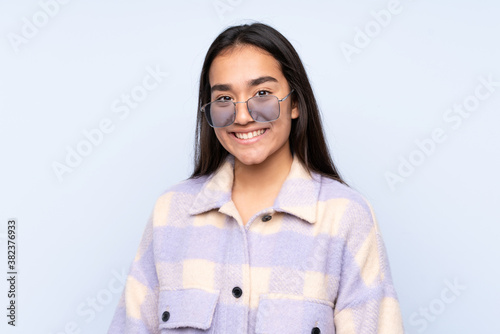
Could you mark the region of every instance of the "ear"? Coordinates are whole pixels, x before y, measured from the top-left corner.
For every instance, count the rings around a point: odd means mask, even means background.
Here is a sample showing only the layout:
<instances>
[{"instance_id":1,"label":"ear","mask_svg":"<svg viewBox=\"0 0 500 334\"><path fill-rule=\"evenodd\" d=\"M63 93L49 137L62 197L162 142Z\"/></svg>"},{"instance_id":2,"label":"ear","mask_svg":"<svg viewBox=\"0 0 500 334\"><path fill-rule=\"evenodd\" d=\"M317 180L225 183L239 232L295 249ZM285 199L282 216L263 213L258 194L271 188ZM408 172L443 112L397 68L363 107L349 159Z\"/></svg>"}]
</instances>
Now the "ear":
<instances>
[{"instance_id":1,"label":"ear","mask_svg":"<svg viewBox=\"0 0 500 334\"><path fill-rule=\"evenodd\" d=\"M291 108L292 106L291 113L291 118L294 119L298 118L300 113L299 110L298 106L298 102L294 99L293 98Z\"/></svg>"}]
</instances>

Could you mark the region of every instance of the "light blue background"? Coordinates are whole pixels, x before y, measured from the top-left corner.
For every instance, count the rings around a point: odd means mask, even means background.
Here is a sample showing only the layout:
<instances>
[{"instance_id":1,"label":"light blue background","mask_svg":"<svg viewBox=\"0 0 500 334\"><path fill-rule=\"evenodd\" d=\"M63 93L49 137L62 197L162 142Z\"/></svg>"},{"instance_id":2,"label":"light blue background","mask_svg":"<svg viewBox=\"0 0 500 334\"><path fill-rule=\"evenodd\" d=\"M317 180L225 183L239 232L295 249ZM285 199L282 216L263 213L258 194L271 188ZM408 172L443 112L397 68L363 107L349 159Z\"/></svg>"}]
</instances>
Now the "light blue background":
<instances>
[{"instance_id":1,"label":"light blue background","mask_svg":"<svg viewBox=\"0 0 500 334\"><path fill-rule=\"evenodd\" d=\"M500 244L499 182L500 158L500 85L456 128L443 118L447 110L473 96L482 76L500 82L500 5L496 0L399 1L400 10L370 43L348 61L341 51L342 42L353 45L357 29L363 30L376 22L371 12L387 9L389 1L270 1L231 0L209 1L73 1L61 7L36 34L16 49L11 42L13 34L21 35L26 20L43 19L41 3L34 1L0 2L0 153L1 268L5 268L6 220L14 216L19 222L19 272L18 327L8 327L2 310L2 331L25 333L77 333L69 329L75 325L81 333L106 333L123 287L119 278L127 273L155 200L167 187L189 176L192 165L198 79L204 54L215 37L227 26L255 19L274 26L292 42L304 62L319 103L329 144L336 164L348 183L371 200L384 237L407 333L500 333L500 289L498 284ZM85 139L82 131L94 129L107 117L115 126L80 164L59 181L52 166L55 161L64 163L68 146L74 149ZM112 110L113 102L140 86L149 66L170 73L124 120ZM435 128L441 128L447 138L392 190L386 179L386 172L396 173L401 159L418 158L416 141L430 138ZM0 284L1 305L6 305L6 280ZM462 287L454 293L446 287L455 281ZM219 13L215 7L225 5L225 11Z\"/></svg>"}]
</instances>

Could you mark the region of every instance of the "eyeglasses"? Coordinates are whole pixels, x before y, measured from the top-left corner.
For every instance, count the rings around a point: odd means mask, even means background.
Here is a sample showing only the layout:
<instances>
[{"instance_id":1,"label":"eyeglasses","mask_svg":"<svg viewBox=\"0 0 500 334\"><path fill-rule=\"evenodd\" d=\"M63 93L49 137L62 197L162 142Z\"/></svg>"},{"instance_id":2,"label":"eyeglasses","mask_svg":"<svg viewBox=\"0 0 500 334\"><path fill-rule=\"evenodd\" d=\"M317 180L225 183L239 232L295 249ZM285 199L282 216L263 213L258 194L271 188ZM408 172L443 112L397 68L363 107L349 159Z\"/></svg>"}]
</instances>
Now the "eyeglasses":
<instances>
[{"instance_id":1,"label":"eyeglasses","mask_svg":"<svg viewBox=\"0 0 500 334\"><path fill-rule=\"evenodd\" d=\"M246 103L248 111L253 120L257 122L270 122L279 118L280 112L280 102L286 100L294 90L293 88L288 95L281 99L273 95L258 95L250 98L246 101L238 102L219 100L214 101L206 104L201 108L201 112L204 112L209 125L214 128L225 127L233 124L236 118L236 103Z\"/></svg>"}]
</instances>

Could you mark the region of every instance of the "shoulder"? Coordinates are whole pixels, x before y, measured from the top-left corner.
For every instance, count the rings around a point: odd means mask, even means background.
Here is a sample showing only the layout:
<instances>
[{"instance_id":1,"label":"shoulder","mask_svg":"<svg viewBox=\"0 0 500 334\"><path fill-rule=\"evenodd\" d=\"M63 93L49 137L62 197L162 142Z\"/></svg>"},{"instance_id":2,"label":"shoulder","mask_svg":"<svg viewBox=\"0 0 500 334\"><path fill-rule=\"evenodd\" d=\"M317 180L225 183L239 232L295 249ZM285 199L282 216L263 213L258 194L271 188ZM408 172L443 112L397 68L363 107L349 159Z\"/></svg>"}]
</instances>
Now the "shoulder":
<instances>
[{"instance_id":1,"label":"shoulder","mask_svg":"<svg viewBox=\"0 0 500 334\"><path fill-rule=\"evenodd\" d=\"M359 233L363 229L366 233L373 228L378 229L372 205L368 199L359 191L336 180L326 176L315 174L315 178L319 184L318 205L318 211L322 211L322 216L325 218L334 216L338 228L349 230L354 227Z\"/></svg>"},{"instance_id":2,"label":"shoulder","mask_svg":"<svg viewBox=\"0 0 500 334\"><path fill-rule=\"evenodd\" d=\"M166 215L170 212L187 212L189 208L193 203L207 181L212 176L210 175L195 178L182 180L166 188L157 198L154 207L154 213L157 217Z\"/></svg>"},{"instance_id":3,"label":"shoulder","mask_svg":"<svg viewBox=\"0 0 500 334\"><path fill-rule=\"evenodd\" d=\"M316 179L320 185L319 197L318 200L321 201L327 201L335 199L343 199L350 202L352 205L359 206L367 210L370 210L371 206L370 202L366 198L361 192L351 187L346 185L335 179L314 173Z\"/></svg>"},{"instance_id":4,"label":"shoulder","mask_svg":"<svg viewBox=\"0 0 500 334\"><path fill-rule=\"evenodd\" d=\"M196 195L201 189L206 182L212 175L206 175L196 178L192 178L183 180L176 183L172 185L167 188L160 194L159 198L164 197L168 195L179 194L190 195Z\"/></svg>"}]
</instances>

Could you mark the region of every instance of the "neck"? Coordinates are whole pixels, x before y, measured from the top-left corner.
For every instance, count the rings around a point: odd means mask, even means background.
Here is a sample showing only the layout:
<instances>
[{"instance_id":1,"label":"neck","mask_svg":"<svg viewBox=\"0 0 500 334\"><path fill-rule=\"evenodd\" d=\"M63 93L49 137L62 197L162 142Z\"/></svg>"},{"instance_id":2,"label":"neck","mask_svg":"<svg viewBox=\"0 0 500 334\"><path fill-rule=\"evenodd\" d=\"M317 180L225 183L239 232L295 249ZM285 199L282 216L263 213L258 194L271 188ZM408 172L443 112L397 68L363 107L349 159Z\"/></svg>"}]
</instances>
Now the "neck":
<instances>
[{"instance_id":1,"label":"neck","mask_svg":"<svg viewBox=\"0 0 500 334\"><path fill-rule=\"evenodd\" d=\"M235 158L234 171L234 178L233 189L243 190L246 192L258 192L263 190L263 188L273 188L278 186L280 187L288 175L293 161L293 157L287 143L286 150L280 150L269 156L266 160L259 164L251 165L245 165Z\"/></svg>"}]
</instances>

